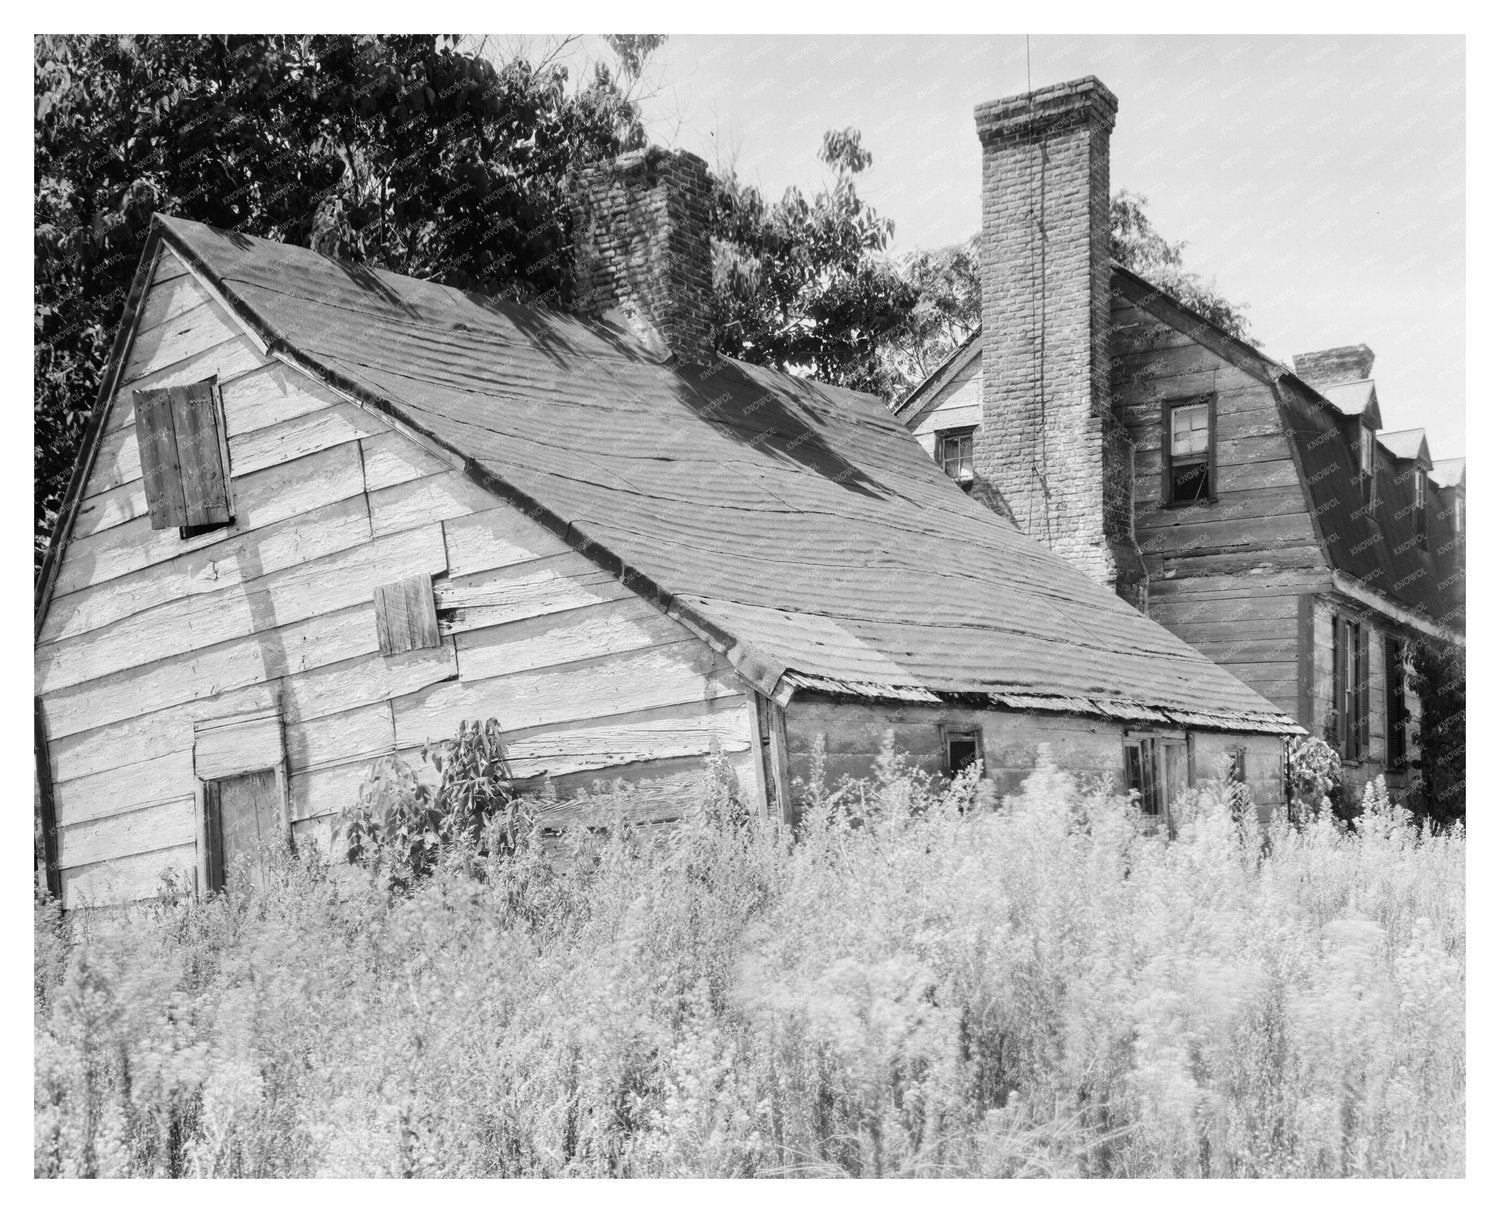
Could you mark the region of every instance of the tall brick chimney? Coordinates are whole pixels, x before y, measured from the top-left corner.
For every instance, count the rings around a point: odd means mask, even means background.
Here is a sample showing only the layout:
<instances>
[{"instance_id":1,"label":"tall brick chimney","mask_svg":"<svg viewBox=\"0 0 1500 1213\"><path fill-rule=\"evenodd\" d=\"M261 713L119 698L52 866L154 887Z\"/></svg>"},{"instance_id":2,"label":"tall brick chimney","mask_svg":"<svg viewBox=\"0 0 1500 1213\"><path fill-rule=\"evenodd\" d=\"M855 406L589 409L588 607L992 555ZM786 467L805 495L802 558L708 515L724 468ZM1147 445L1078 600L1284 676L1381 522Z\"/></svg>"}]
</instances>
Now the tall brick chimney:
<instances>
[{"instance_id":1,"label":"tall brick chimney","mask_svg":"<svg viewBox=\"0 0 1500 1213\"><path fill-rule=\"evenodd\" d=\"M1145 567L1134 538L1132 510L1133 448L1111 402L1109 337L1111 298L1109 143L1117 108L1116 97L1092 76L975 107L983 161L981 254L983 377L982 421L975 439L975 495L1134 605L1144 607Z\"/></svg>"},{"instance_id":2,"label":"tall brick chimney","mask_svg":"<svg viewBox=\"0 0 1500 1213\"><path fill-rule=\"evenodd\" d=\"M619 320L663 354L685 362L705 364L714 360L709 331L712 272L710 237L711 182L705 161L691 153L651 148L592 165L581 174L573 206L575 245L575 310L595 318L617 308Z\"/></svg>"}]
</instances>

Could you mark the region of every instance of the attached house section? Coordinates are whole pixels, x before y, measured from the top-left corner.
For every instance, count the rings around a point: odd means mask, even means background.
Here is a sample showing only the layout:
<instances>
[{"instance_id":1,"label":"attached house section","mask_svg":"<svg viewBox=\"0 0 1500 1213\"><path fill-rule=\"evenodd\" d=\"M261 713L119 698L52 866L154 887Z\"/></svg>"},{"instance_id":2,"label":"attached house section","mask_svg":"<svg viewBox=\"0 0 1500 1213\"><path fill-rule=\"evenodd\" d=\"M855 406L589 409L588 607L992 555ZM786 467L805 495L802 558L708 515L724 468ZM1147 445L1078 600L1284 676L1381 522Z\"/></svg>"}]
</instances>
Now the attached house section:
<instances>
[{"instance_id":1,"label":"attached house section","mask_svg":"<svg viewBox=\"0 0 1500 1213\"><path fill-rule=\"evenodd\" d=\"M36 691L45 723L65 904L116 902L152 896L166 870L213 888L249 832L283 819L298 839L326 840L329 816L354 799L373 759L394 752L416 763L422 743L453 736L461 719L499 719L517 775L550 777L561 795L600 779L638 777L647 767L659 812L669 816L696 784L709 754L721 749L751 789L761 774L751 759L754 713L739 676L705 643L513 507L476 487L449 460L256 346L168 249L163 251L85 489L36 648ZM172 441L173 406L223 426L222 462L217 440ZM216 490L227 520L184 513L219 467L226 474Z\"/></svg>"}]
</instances>

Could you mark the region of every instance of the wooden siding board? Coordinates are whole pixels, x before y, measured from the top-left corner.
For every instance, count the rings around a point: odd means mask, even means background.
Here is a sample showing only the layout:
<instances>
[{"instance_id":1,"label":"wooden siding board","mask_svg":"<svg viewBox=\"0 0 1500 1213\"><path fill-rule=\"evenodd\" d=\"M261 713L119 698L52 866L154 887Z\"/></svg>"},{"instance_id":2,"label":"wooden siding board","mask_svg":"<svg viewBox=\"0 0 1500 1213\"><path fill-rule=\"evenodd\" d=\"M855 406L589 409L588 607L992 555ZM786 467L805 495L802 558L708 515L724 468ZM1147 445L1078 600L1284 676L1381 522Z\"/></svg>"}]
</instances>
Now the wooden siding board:
<instances>
[{"instance_id":1,"label":"wooden siding board","mask_svg":"<svg viewBox=\"0 0 1500 1213\"><path fill-rule=\"evenodd\" d=\"M362 600L357 606L309 618L166 659L44 695L54 745L58 738L131 718L196 698L263 684L293 671L336 662L374 649L374 638L368 603Z\"/></svg>"},{"instance_id":2,"label":"wooden siding board","mask_svg":"<svg viewBox=\"0 0 1500 1213\"><path fill-rule=\"evenodd\" d=\"M398 744L409 746L456 734L460 720L495 716L507 733L537 726L606 717L676 704L706 703L714 699L744 693L743 684L719 657L695 638L633 652L470 682L444 684L393 701Z\"/></svg>"},{"instance_id":3,"label":"wooden siding board","mask_svg":"<svg viewBox=\"0 0 1500 1213\"><path fill-rule=\"evenodd\" d=\"M70 908L117 905L148 899L160 891L162 874L170 872L193 888L197 854L196 844L190 843L165 850L158 850L67 870L63 872L64 904Z\"/></svg>"},{"instance_id":4,"label":"wooden siding board","mask_svg":"<svg viewBox=\"0 0 1500 1213\"><path fill-rule=\"evenodd\" d=\"M217 540L159 564L55 598L40 639L43 643L99 629L162 604L219 592L247 581L315 560L369 541L368 513L362 494L321 507L287 520L247 532L226 529Z\"/></svg>"},{"instance_id":5,"label":"wooden siding board","mask_svg":"<svg viewBox=\"0 0 1500 1213\"><path fill-rule=\"evenodd\" d=\"M393 568L441 570L445 563L440 526L433 525L338 551L313 561L243 582L226 590L160 604L95 631L60 642L38 646L36 653L36 683L39 693L45 694L180 655L368 601L375 578Z\"/></svg>"},{"instance_id":6,"label":"wooden siding board","mask_svg":"<svg viewBox=\"0 0 1500 1213\"><path fill-rule=\"evenodd\" d=\"M232 480L236 517L234 528L225 532L210 532L183 541L176 532L154 532L146 518L137 518L72 543L59 571L55 591L59 597L220 542L363 492L363 480L357 444L352 443Z\"/></svg>"}]
</instances>

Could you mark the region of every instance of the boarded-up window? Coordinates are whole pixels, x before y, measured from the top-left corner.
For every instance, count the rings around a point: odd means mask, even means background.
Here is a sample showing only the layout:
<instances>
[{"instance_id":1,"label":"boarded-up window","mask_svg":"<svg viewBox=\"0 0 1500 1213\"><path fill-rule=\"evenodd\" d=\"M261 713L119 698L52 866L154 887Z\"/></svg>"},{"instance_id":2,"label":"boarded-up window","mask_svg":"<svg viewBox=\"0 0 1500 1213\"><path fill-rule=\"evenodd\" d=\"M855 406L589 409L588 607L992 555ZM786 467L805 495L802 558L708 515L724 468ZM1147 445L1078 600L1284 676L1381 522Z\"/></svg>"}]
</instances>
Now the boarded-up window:
<instances>
[{"instance_id":1,"label":"boarded-up window","mask_svg":"<svg viewBox=\"0 0 1500 1213\"><path fill-rule=\"evenodd\" d=\"M378 643L381 653L388 656L419 649L438 647L441 642L430 575L421 574L375 588L374 599Z\"/></svg>"},{"instance_id":2,"label":"boarded-up window","mask_svg":"<svg viewBox=\"0 0 1500 1213\"><path fill-rule=\"evenodd\" d=\"M189 385L160 389L143 389L133 393L142 471L153 529L181 528L212 529L232 522L226 438L221 405L214 379Z\"/></svg>"},{"instance_id":3,"label":"boarded-up window","mask_svg":"<svg viewBox=\"0 0 1500 1213\"><path fill-rule=\"evenodd\" d=\"M262 770L204 782L204 805L207 847L206 860L208 891L217 892L225 888L230 879L244 872L256 885L262 881L266 857L286 844L279 778L275 770Z\"/></svg>"},{"instance_id":4,"label":"boarded-up window","mask_svg":"<svg viewBox=\"0 0 1500 1213\"><path fill-rule=\"evenodd\" d=\"M1215 399L1211 395L1184 401L1167 402L1163 407L1163 504L1181 504L1210 500L1214 497Z\"/></svg>"}]
</instances>

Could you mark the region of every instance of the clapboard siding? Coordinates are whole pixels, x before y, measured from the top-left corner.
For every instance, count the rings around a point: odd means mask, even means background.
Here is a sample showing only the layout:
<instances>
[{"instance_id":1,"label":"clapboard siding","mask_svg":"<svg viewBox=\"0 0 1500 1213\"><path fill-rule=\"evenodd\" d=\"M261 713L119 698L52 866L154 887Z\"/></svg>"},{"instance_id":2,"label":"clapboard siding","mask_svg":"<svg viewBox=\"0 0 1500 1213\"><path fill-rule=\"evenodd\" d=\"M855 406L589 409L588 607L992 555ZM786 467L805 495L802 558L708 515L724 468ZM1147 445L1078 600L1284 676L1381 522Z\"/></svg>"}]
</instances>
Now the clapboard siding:
<instances>
[{"instance_id":1,"label":"clapboard siding","mask_svg":"<svg viewBox=\"0 0 1500 1213\"><path fill-rule=\"evenodd\" d=\"M937 432L948 429L980 425L982 409L982 378L979 359L975 359L969 366L942 389L937 400L911 430L930 456L934 451Z\"/></svg>"},{"instance_id":2,"label":"clapboard siding","mask_svg":"<svg viewBox=\"0 0 1500 1213\"><path fill-rule=\"evenodd\" d=\"M196 868L195 725L253 710L279 713L297 836L322 842L318 825L354 799L373 759L452 735L461 719L499 718L518 774L546 777L565 792L619 777L642 784L652 798L648 816L670 819L692 801L710 755L721 751L754 787L752 702L724 657L534 522L475 486L450 461L285 363L269 357L169 253L162 257L77 515L35 651L36 685L47 718L65 898L73 905L150 897L163 869L192 873ZM183 385L218 374L228 434L234 524L189 539L150 528L133 413L134 388ZM439 647L384 657L378 651L373 600L375 586L421 574L432 576L442 639Z\"/></svg>"}]
</instances>

